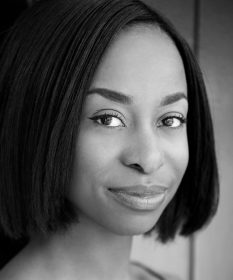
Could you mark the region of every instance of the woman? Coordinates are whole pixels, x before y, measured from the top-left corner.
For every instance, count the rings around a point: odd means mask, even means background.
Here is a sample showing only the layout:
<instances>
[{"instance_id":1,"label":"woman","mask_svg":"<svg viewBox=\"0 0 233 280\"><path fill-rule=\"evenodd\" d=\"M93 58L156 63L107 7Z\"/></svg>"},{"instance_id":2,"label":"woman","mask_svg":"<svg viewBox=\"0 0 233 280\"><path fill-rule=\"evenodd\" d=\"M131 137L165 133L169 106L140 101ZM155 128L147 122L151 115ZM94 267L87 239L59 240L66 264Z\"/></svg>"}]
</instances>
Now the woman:
<instances>
[{"instance_id":1,"label":"woman","mask_svg":"<svg viewBox=\"0 0 233 280\"><path fill-rule=\"evenodd\" d=\"M9 33L3 48L0 83L1 97L0 103L1 149L0 225L3 233L13 239L29 238L29 243L3 269L0 275L1 279L106 279L163 279L157 275L129 262L132 239L133 235L155 233L158 239L165 242L174 238L176 234L187 236L204 226L215 213L218 199L218 180L211 118L203 80L198 66L188 46L167 21L139 1L131 0L106 0L100 1L88 0L48 0L37 3L20 18Z\"/></svg>"}]
</instances>

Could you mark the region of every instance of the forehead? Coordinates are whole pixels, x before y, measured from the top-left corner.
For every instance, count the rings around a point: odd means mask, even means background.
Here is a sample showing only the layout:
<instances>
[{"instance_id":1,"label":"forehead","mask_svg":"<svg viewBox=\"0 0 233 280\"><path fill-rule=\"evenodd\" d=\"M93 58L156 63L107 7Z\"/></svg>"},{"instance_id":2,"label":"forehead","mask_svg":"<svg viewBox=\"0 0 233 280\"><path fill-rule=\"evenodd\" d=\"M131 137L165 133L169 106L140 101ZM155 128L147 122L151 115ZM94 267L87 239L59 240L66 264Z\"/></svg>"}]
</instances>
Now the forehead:
<instances>
[{"instance_id":1,"label":"forehead","mask_svg":"<svg viewBox=\"0 0 233 280\"><path fill-rule=\"evenodd\" d=\"M178 51L172 40L165 33L155 26L133 26L119 33L115 38L106 52L98 68L93 80L92 87L100 87L108 88L122 92L129 95L138 97L142 96L144 98L152 92L159 98L170 93L179 92L183 92L186 94L187 90L185 74L182 60Z\"/></svg>"}]
</instances>

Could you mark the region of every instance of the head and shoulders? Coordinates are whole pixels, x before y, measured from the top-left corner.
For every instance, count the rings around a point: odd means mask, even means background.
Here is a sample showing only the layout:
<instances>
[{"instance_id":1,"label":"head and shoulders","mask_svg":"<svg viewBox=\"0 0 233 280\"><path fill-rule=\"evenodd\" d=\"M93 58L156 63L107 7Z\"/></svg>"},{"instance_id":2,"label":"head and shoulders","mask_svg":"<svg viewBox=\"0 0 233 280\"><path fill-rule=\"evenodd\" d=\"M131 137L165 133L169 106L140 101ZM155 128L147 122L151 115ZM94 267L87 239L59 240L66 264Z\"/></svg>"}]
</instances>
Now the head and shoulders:
<instances>
[{"instance_id":1,"label":"head and shoulders","mask_svg":"<svg viewBox=\"0 0 233 280\"><path fill-rule=\"evenodd\" d=\"M10 51L6 58L2 57L0 83L0 124L1 128L0 139L1 174L0 201L0 225L6 235L12 238L30 237L37 232L52 234L60 230L65 230L77 219L74 204L78 202L79 207L96 221L121 234L140 234L139 220L135 219L135 224L128 228L127 220L131 214L123 218L110 211L107 216L105 206L90 200L92 207L86 207L84 198L92 193L72 187L68 197L66 188L76 182L83 186L90 179L89 183L105 178L109 169L119 171L123 177L128 178L126 174L130 169L130 174L149 174L152 162L160 168L164 163L160 158L152 159L145 147L150 146L151 141L145 144L146 137L136 137L134 128L133 116L139 114L146 116L145 111L152 112L152 104L165 102L167 106L172 106L168 113L163 108L156 118L156 124L163 137L159 147L165 147L162 154L168 167L161 168L160 177L164 178L166 173L173 174L176 182L173 192L156 216L147 220L143 226L145 236L152 235L156 232L161 243L171 240L178 234L187 236L204 226L216 211L218 195L218 183L212 123L207 97L200 69L186 43L167 20L138 1L131 0L123 1L114 0L104 1L55 1L49 0L36 4L21 17L12 29L3 47ZM136 101L131 110L125 108L130 105L124 104L124 110L102 110L103 101L107 106L109 101L103 100L108 95L113 99L127 103L131 94ZM132 272L136 279L163 279L154 272L142 266L132 264ZM103 115L93 113L92 120L97 127L90 126L90 119L82 122L83 116L100 108ZM145 136L151 135L144 124L138 126ZM79 176L73 177L73 166L81 166ZM101 127L105 121L105 125L115 125L114 129ZM98 153L93 148L99 140L100 146ZM117 139L118 149L113 148L113 139ZM142 91L149 98L146 104ZM99 162L100 170L92 162ZM166 91L171 95L168 99L164 94ZM108 147L112 151L104 156ZM78 145L76 140L80 131ZM113 160L119 155L117 163ZM91 171L85 173L82 168ZM167 82L166 77L172 77ZM160 96L158 100L153 96ZM181 125L185 121L185 128Z\"/></svg>"}]
</instances>

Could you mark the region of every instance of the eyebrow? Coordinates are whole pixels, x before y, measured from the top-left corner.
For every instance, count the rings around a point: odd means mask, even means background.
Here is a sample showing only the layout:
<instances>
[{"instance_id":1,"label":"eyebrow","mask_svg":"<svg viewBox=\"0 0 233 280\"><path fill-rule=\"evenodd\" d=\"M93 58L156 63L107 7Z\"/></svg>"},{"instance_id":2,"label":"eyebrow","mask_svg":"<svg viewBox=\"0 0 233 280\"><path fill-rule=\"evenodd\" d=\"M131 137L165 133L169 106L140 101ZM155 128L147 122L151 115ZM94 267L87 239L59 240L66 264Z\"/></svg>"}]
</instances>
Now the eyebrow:
<instances>
[{"instance_id":1,"label":"eyebrow","mask_svg":"<svg viewBox=\"0 0 233 280\"><path fill-rule=\"evenodd\" d=\"M91 94L97 93L98 94L105 98L110 100L116 102L127 105L129 105L133 103L133 97L119 92L108 89L102 88L94 88L88 91L88 95Z\"/></svg>"},{"instance_id":2,"label":"eyebrow","mask_svg":"<svg viewBox=\"0 0 233 280\"><path fill-rule=\"evenodd\" d=\"M177 92L175 93L174 93L170 95L165 96L161 101L160 104L160 106L164 106L172 104L179 101L179 100L184 99L187 101L187 96L182 92Z\"/></svg>"},{"instance_id":3,"label":"eyebrow","mask_svg":"<svg viewBox=\"0 0 233 280\"><path fill-rule=\"evenodd\" d=\"M125 105L129 105L133 103L133 97L129 95L126 95L120 92L104 88L94 88L90 90L89 90L87 94L87 95L94 94L98 94L105 98L110 100L114 102L120 103ZM187 96L182 92L175 92L177 93L170 94L162 98L162 99L160 102L160 106L166 106L174 103L179 101L179 100L183 99L187 100Z\"/></svg>"}]
</instances>

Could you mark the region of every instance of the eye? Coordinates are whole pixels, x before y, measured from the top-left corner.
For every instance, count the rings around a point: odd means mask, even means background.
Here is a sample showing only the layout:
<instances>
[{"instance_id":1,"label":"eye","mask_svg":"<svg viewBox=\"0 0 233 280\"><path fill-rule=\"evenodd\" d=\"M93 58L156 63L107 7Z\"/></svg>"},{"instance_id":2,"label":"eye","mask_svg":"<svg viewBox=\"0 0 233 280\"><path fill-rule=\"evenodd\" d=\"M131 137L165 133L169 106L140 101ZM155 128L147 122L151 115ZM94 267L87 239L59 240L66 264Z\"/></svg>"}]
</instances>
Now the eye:
<instances>
[{"instance_id":1,"label":"eye","mask_svg":"<svg viewBox=\"0 0 233 280\"><path fill-rule=\"evenodd\" d=\"M97 124L100 125L105 126L109 128L120 127L125 127L125 125L120 115L116 113L105 113L100 115L99 115L89 118L92 120Z\"/></svg>"},{"instance_id":2,"label":"eye","mask_svg":"<svg viewBox=\"0 0 233 280\"><path fill-rule=\"evenodd\" d=\"M177 113L171 113L162 117L159 121L157 125L157 127L165 127L174 129L182 127L186 122L186 121L185 117L181 114Z\"/></svg>"}]
</instances>

